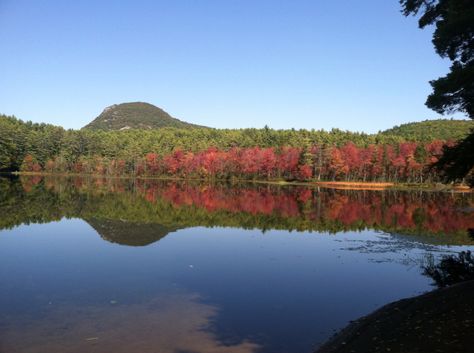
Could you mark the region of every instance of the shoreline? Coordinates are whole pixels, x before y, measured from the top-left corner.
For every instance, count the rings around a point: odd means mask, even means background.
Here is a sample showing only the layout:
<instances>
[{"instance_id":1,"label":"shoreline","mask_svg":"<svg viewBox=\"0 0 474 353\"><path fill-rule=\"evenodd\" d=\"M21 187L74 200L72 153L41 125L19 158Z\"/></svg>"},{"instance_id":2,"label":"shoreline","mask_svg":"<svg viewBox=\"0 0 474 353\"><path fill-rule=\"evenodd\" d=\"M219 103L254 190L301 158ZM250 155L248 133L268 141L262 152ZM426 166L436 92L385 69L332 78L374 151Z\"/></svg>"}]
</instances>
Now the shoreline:
<instances>
[{"instance_id":1,"label":"shoreline","mask_svg":"<svg viewBox=\"0 0 474 353\"><path fill-rule=\"evenodd\" d=\"M384 182L338 181L297 181L275 180L263 180L241 179L234 178L226 179L187 178L164 176L107 176L96 174L57 173L38 172L2 172L0 175L29 176L77 177L83 177L115 179L163 180L188 181L200 181L242 183L249 183L288 186L302 186L341 190L382 191L388 190L399 191L416 191L439 192L472 193L474 189L464 185L454 185L437 183L433 184L423 183L406 183Z\"/></svg>"},{"instance_id":2,"label":"shoreline","mask_svg":"<svg viewBox=\"0 0 474 353\"><path fill-rule=\"evenodd\" d=\"M474 325L474 302L471 298L474 294L474 280L470 280L447 287L436 289L414 297L402 299L385 305L369 314L353 321L323 344L315 353L383 352L470 352L474 343L474 336L472 332Z\"/></svg>"}]
</instances>

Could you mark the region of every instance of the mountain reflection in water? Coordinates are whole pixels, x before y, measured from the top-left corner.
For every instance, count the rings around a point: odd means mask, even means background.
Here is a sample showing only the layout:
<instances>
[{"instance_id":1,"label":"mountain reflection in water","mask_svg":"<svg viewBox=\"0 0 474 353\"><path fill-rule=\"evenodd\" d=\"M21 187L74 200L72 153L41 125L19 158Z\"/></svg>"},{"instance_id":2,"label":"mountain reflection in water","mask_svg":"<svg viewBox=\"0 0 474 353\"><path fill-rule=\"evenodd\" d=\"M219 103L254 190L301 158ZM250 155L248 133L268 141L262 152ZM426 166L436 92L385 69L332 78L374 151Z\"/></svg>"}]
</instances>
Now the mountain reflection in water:
<instances>
[{"instance_id":1,"label":"mountain reflection in water","mask_svg":"<svg viewBox=\"0 0 474 353\"><path fill-rule=\"evenodd\" d=\"M474 240L469 234L469 229L474 228L474 197L470 194L423 192L322 190L301 186L248 185L205 184L139 179L72 178L45 177L21 177L19 182L10 182L6 179L0 179L0 186L4 216L0 218L0 228L9 228L24 223L57 221L63 217L84 219L107 240L127 245L147 245L178 229L197 226L217 226L267 230L274 229L325 232L331 233L372 229L391 233L420 236L431 242L439 242L443 244L472 244Z\"/></svg>"},{"instance_id":2,"label":"mountain reflection in water","mask_svg":"<svg viewBox=\"0 0 474 353\"><path fill-rule=\"evenodd\" d=\"M156 352L203 353L275 353L310 352L350 321L367 314L386 303L430 289L431 280L424 275L421 266L428 255L435 258L473 248L474 240L466 230L474 228L472 194L412 192L328 190L299 186L277 186L258 184L231 185L152 180L44 177L0 178L0 353Z\"/></svg>"}]
</instances>

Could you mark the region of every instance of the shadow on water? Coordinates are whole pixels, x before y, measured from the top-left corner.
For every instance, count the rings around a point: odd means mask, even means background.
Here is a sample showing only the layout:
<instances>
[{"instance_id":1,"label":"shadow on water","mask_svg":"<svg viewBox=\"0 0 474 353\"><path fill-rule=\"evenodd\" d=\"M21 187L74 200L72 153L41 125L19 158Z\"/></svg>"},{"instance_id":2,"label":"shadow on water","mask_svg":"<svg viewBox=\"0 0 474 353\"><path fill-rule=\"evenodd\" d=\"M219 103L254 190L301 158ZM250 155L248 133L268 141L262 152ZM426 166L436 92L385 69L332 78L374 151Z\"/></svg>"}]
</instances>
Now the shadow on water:
<instances>
[{"instance_id":1,"label":"shadow on water","mask_svg":"<svg viewBox=\"0 0 474 353\"><path fill-rule=\"evenodd\" d=\"M469 237L473 240L474 240L474 228L469 228L467 231Z\"/></svg>"},{"instance_id":2,"label":"shadow on water","mask_svg":"<svg viewBox=\"0 0 474 353\"><path fill-rule=\"evenodd\" d=\"M434 257L432 255L428 257L427 264L423 267L424 271L423 274L430 277L434 280L434 284L440 288L443 288L458 283L471 280L474 280L474 258L470 250L466 251L461 251L457 256L453 255L444 255L439 262L435 263Z\"/></svg>"}]
</instances>

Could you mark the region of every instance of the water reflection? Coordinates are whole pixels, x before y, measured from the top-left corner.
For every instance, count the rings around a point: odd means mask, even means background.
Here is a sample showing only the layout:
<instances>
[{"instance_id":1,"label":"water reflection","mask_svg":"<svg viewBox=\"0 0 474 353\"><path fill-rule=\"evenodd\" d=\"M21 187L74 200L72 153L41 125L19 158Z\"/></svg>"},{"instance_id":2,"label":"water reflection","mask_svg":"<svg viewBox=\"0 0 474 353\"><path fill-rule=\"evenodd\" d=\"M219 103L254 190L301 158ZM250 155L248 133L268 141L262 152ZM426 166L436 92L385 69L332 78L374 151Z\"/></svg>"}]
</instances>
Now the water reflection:
<instances>
[{"instance_id":1,"label":"water reflection","mask_svg":"<svg viewBox=\"0 0 474 353\"><path fill-rule=\"evenodd\" d=\"M303 187L281 187L266 185L208 185L152 180L34 177L0 181L0 352L175 352L179 353L246 352L270 353L310 352L347 323L391 301L430 290L430 279L423 275L422 262L430 252L444 255L472 248L473 240L465 230L474 228L471 194L455 194L317 190Z\"/></svg>"},{"instance_id":2,"label":"water reflection","mask_svg":"<svg viewBox=\"0 0 474 353\"><path fill-rule=\"evenodd\" d=\"M114 301L104 306L91 306L51 305L40 320L35 320L33 325L30 318L15 318L13 323L6 327L1 334L2 341L0 348L4 352L54 352L69 353L102 352L127 353L135 352L146 353L200 352L205 353L255 353L259 345L245 341L234 345L225 346L208 330L210 323L216 317L217 309L211 305L200 303L197 295L186 295L177 293L173 295L163 295L149 302L137 304L123 305Z\"/></svg>"},{"instance_id":3,"label":"water reflection","mask_svg":"<svg viewBox=\"0 0 474 353\"><path fill-rule=\"evenodd\" d=\"M145 246L155 242L161 239L170 233L178 229L164 226L159 224L151 223L143 223L129 222L121 219L115 220L91 218L86 220L88 224L92 226L103 239L110 242L123 245L136 246Z\"/></svg>"},{"instance_id":4,"label":"water reflection","mask_svg":"<svg viewBox=\"0 0 474 353\"><path fill-rule=\"evenodd\" d=\"M327 190L321 191L306 187L283 187L267 185L235 185L215 184L207 185L155 180L87 178L45 178L37 177L21 177L21 182L10 182L0 179L1 201L5 216L0 219L0 228L8 228L24 223L58 220L65 216L85 219L107 240L128 245L147 245L178 229L196 226L228 226L262 230L277 229L334 233L344 231L371 229L397 234L420 236L431 242L449 244L465 244L474 242L469 230L474 228L474 197L470 194L460 194L416 192Z\"/></svg>"}]
</instances>

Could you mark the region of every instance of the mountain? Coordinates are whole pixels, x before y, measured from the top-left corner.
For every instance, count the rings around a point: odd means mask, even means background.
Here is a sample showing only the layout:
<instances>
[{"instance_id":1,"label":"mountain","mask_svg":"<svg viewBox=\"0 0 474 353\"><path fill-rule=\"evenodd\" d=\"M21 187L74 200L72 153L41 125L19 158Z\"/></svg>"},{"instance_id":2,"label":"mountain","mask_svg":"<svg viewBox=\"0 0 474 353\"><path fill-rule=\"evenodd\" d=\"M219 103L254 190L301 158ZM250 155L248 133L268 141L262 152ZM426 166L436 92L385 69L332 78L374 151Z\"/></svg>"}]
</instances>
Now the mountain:
<instances>
[{"instance_id":1,"label":"mountain","mask_svg":"<svg viewBox=\"0 0 474 353\"><path fill-rule=\"evenodd\" d=\"M398 136L408 140L423 141L430 141L434 139L445 140L451 140L455 141L466 137L469 133L470 129L474 129L474 121L470 120L438 119L436 120L425 120L425 121L403 124L381 132L384 135Z\"/></svg>"},{"instance_id":2,"label":"mountain","mask_svg":"<svg viewBox=\"0 0 474 353\"><path fill-rule=\"evenodd\" d=\"M104 109L102 113L90 123L84 127L84 129L105 130L149 129L157 129L165 127L186 128L203 128L203 126L194 125L174 118L160 108L148 103L140 102L132 102L112 105Z\"/></svg>"}]
</instances>

